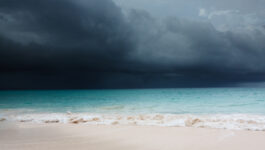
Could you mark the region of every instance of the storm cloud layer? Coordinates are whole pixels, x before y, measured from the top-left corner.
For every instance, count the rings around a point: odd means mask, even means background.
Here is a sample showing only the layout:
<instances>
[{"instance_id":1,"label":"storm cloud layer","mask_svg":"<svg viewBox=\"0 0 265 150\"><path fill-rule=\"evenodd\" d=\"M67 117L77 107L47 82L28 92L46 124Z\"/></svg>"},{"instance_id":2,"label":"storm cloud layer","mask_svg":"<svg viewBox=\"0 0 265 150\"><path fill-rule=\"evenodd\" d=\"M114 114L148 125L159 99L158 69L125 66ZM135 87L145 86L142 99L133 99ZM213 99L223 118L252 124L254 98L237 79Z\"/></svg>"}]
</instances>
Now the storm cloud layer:
<instances>
[{"instance_id":1,"label":"storm cloud layer","mask_svg":"<svg viewBox=\"0 0 265 150\"><path fill-rule=\"evenodd\" d=\"M261 9L254 15L255 20L249 20L247 15L241 13L237 10L207 10L203 8L198 8L198 18L181 17L173 15L161 18L146 10L134 8L125 9L110 0L22 0L0 0L0 89L22 89L83 88L129 88L184 87L234 86L244 83L252 82L256 83L265 81L265 28L263 22L259 20ZM233 18L241 18L242 24L235 22L232 26L228 23L221 24L221 20L227 20Z\"/></svg>"}]
</instances>

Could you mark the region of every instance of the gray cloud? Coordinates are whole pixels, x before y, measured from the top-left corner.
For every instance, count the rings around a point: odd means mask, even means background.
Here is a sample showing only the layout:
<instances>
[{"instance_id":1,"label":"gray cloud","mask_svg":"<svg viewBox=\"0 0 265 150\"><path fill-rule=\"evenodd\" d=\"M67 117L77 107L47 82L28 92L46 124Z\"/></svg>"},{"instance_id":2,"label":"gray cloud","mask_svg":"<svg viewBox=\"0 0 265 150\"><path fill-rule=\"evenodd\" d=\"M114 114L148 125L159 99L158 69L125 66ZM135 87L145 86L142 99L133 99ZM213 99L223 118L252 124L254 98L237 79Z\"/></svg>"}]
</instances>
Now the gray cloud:
<instances>
[{"instance_id":1,"label":"gray cloud","mask_svg":"<svg viewBox=\"0 0 265 150\"><path fill-rule=\"evenodd\" d=\"M226 72L226 71L233 72L240 72L244 73L253 72L264 72L265 67L264 64L265 45L261 42L265 40L265 35L263 31L258 29L251 31L253 32L248 31L240 33L236 33L231 31L227 31L223 32L216 30L214 26L209 22L185 20L174 17L171 17L160 21L153 18L146 12L138 11L135 10L130 13L129 18L134 26L135 31L139 37L140 41L138 47L137 52L135 57L146 63L152 62L159 65L163 64L163 68L167 67L172 70L181 68L205 67L215 71Z\"/></svg>"},{"instance_id":2,"label":"gray cloud","mask_svg":"<svg viewBox=\"0 0 265 150\"><path fill-rule=\"evenodd\" d=\"M233 14L234 11L222 11L231 8L227 5L217 9L208 9L208 5L204 7L194 2L198 8L196 12L196 17L179 17L179 15L161 18L149 11L128 8L125 12L110 0L41 0L37 1L33 0L0 0L0 80L2 84L0 88L122 88L149 87L179 87L234 86L244 83L264 81L265 69L265 29L260 26L259 15L255 14L256 20L249 20L244 14ZM228 17L246 19L243 26L236 28L236 24L224 27L220 23L220 17L227 19ZM199 8L205 9L204 13L199 16ZM164 1L164 5L169 7L170 1ZM180 1L183 5L188 3Z\"/></svg>"}]
</instances>

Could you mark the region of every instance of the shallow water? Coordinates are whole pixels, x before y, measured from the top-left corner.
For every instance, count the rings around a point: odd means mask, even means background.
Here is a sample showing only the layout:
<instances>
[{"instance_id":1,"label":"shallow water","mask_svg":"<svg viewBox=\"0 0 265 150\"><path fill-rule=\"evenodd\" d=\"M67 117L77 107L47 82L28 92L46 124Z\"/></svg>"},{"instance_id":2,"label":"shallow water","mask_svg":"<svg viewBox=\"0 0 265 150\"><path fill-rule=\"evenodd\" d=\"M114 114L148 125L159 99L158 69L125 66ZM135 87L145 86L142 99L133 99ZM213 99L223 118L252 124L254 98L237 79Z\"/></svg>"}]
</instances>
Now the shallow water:
<instances>
[{"instance_id":1,"label":"shallow water","mask_svg":"<svg viewBox=\"0 0 265 150\"><path fill-rule=\"evenodd\" d=\"M29 109L38 112L67 112L65 111L78 112L105 113L131 114L132 113L136 114L141 113L159 113L182 114L204 114L223 113L227 114L232 113L263 114L265 115L265 88L259 88L256 89L252 88L203 88L201 89L162 89L116 90L72 90L50 91L0 91L0 109Z\"/></svg>"},{"instance_id":2,"label":"shallow water","mask_svg":"<svg viewBox=\"0 0 265 150\"><path fill-rule=\"evenodd\" d=\"M150 125L175 126L185 126L204 127L225 128L265 130L265 88L207 88L187 89L144 89L122 90L64 90L30 91L0 91L0 118L11 119L20 121L51 122L70 122L74 121L84 123L109 124L127 124ZM66 112L72 112L67 114Z\"/></svg>"}]
</instances>

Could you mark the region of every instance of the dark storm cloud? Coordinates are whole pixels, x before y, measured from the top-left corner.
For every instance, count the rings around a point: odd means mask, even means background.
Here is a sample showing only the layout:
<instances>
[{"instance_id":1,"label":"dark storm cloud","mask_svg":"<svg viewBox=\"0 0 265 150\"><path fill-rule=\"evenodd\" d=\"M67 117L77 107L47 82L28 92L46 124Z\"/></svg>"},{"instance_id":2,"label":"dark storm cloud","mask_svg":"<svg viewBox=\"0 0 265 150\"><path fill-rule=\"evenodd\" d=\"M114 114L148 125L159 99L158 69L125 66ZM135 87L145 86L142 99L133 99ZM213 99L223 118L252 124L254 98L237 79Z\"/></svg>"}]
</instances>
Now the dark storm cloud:
<instances>
[{"instance_id":1,"label":"dark storm cloud","mask_svg":"<svg viewBox=\"0 0 265 150\"><path fill-rule=\"evenodd\" d=\"M256 29L250 32L235 33L230 31L223 32L216 30L214 26L208 22L202 22L186 20L173 17L160 21L153 18L146 12L133 10L129 15L129 19L134 26L135 33L138 33L139 39L137 51L139 52L133 56L140 61L147 63L156 64L155 68L159 67L173 71L178 69L191 70L194 68L196 70L207 70L226 74L233 73L248 73L255 72L264 73L265 65L264 56L265 58L265 46L264 42L265 38L264 30L260 30Z\"/></svg>"},{"instance_id":2,"label":"dark storm cloud","mask_svg":"<svg viewBox=\"0 0 265 150\"><path fill-rule=\"evenodd\" d=\"M194 20L182 19L175 17L170 17L160 20L143 10L131 10L125 14L110 0L22 0L0 0L0 80L2 89L25 88L112 88L161 87L196 87L219 86L234 86L240 83L249 82L257 82L265 80L265 34L264 28L260 28L238 32L217 30L210 22Z\"/></svg>"},{"instance_id":3,"label":"dark storm cloud","mask_svg":"<svg viewBox=\"0 0 265 150\"><path fill-rule=\"evenodd\" d=\"M32 0L19 1L15 0L1 0L1 17L8 21L1 22L1 42L1 56L3 57L1 60L2 67L11 68L9 66L27 69L31 69L56 67L60 68L83 67L93 67L98 64L97 68L115 65L116 61L122 60L124 55L129 52L133 46L130 39L130 28L126 24L120 11L111 1L105 0L74 1L72 0L42 0L38 1ZM5 57L5 55L10 55L10 57Z\"/></svg>"}]
</instances>

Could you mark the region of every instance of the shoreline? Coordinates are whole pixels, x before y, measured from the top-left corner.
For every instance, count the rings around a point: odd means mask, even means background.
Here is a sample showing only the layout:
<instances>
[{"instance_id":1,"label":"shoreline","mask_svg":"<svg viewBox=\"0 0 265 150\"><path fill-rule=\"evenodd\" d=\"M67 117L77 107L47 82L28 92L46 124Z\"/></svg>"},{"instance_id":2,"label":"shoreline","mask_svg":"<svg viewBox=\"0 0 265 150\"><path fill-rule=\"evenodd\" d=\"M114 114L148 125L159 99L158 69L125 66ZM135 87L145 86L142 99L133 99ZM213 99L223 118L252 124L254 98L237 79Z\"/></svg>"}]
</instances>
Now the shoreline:
<instances>
[{"instance_id":1,"label":"shoreline","mask_svg":"<svg viewBox=\"0 0 265 150\"><path fill-rule=\"evenodd\" d=\"M200 149L207 150L247 150L252 149L259 150L263 150L265 146L264 140L265 138L265 132L259 131L245 131L216 129L198 128L186 127L168 127L146 126L138 126L106 125L67 124L45 124L7 122L0 123L0 148L4 150L32 150L36 149L45 150L49 149L60 150L76 149L80 150L91 149L103 150L107 149L120 150L159 150L163 149L168 150L182 149L189 150L196 150Z\"/></svg>"},{"instance_id":2,"label":"shoreline","mask_svg":"<svg viewBox=\"0 0 265 150\"><path fill-rule=\"evenodd\" d=\"M148 126L176 127L185 127L204 128L223 129L242 130L261 131L265 131L265 115L237 114L215 114L203 115L181 114L133 114L129 115L117 114L102 114L80 113L30 113L26 114L22 113L0 114L0 123L2 122L11 121L19 123L21 122L26 123L49 124L55 123L66 124L74 124L97 125L125 125Z\"/></svg>"}]
</instances>

